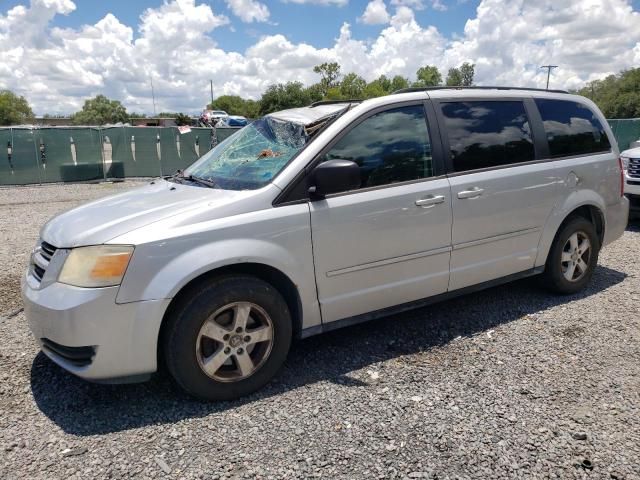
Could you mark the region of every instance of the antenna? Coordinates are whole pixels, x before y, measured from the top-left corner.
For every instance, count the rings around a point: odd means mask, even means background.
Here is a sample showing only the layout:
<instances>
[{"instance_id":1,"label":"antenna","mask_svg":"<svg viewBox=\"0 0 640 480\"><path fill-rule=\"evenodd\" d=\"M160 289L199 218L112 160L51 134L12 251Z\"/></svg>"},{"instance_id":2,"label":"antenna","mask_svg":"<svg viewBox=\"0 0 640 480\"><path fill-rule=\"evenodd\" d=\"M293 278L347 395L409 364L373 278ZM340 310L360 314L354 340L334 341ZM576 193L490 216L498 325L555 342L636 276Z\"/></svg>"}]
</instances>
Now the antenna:
<instances>
[{"instance_id":1,"label":"antenna","mask_svg":"<svg viewBox=\"0 0 640 480\"><path fill-rule=\"evenodd\" d=\"M556 65L544 65L539 68L544 69L546 68L548 70L547 75L547 81L546 88L548 91L549 87L549 83L551 71L556 68L558 68L558 66Z\"/></svg>"}]
</instances>

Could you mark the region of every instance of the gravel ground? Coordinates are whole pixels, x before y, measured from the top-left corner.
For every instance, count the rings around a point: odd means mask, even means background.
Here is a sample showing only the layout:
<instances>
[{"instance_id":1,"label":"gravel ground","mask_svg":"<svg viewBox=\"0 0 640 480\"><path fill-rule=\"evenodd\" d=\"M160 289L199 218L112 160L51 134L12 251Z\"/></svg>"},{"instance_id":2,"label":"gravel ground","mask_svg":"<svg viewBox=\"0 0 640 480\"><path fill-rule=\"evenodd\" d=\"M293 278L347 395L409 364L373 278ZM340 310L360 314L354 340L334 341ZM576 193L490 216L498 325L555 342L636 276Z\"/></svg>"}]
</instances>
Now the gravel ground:
<instances>
[{"instance_id":1,"label":"gravel ground","mask_svg":"<svg viewBox=\"0 0 640 480\"><path fill-rule=\"evenodd\" d=\"M280 377L266 388L242 401L206 404L188 399L161 374L146 384L118 386L91 385L67 374L39 353L19 309L18 280L42 222L50 216L77 203L132 186L127 184L0 189L0 203L3 207L0 254L3 266L0 318L0 478L314 478L487 478L640 479L640 264L636 261L640 245L640 228L632 225L620 240L604 250L592 283L584 293L569 297L554 297L537 288L532 281L517 282L405 314L297 342Z\"/></svg>"}]
</instances>

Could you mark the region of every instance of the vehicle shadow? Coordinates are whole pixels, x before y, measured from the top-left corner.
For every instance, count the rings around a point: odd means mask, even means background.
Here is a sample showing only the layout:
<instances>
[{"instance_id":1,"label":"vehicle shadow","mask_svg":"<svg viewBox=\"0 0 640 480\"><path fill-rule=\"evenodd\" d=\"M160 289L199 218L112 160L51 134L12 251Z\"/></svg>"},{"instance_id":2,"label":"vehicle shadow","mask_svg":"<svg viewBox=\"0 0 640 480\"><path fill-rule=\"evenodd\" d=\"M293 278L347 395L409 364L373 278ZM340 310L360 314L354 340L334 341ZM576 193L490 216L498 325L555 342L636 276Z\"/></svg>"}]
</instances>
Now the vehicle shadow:
<instances>
[{"instance_id":1,"label":"vehicle shadow","mask_svg":"<svg viewBox=\"0 0 640 480\"><path fill-rule=\"evenodd\" d=\"M640 232L640 215L637 215L633 217L635 218L630 218L626 229L628 231L636 232Z\"/></svg>"},{"instance_id":2,"label":"vehicle shadow","mask_svg":"<svg viewBox=\"0 0 640 480\"><path fill-rule=\"evenodd\" d=\"M554 296L536 285L535 279L528 279L490 289L427 307L313 337L294 344L284 368L278 377L261 391L237 401L230 402L206 403L195 400L178 390L164 374L156 375L150 382L130 385L102 385L85 382L64 371L40 352L33 361L31 372L31 386L35 402L42 412L67 433L83 436L122 431L147 425L171 423L187 418L201 417L218 412L222 412L321 381L334 382L346 388L358 388L367 384L349 376L349 373L386 360L424 351L447 344L458 337L468 337L495 327L550 308L597 294L623 281L626 273L599 266L589 287L579 294L568 296Z\"/></svg>"}]
</instances>

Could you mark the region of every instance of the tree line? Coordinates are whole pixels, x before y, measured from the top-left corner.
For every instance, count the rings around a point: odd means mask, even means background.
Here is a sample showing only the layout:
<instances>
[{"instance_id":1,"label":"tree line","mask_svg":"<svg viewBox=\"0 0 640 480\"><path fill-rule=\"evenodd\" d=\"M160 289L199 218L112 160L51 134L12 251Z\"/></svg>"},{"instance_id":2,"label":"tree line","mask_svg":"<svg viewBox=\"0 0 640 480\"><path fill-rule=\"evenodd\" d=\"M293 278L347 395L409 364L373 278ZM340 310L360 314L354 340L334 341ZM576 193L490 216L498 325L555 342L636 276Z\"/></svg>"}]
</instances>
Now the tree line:
<instances>
[{"instance_id":1,"label":"tree line","mask_svg":"<svg viewBox=\"0 0 640 480\"><path fill-rule=\"evenodd\" d=\"M582 88L573 92L591 99L601 110L606 118L616 119L631 118L636 118L640 117L640 68L632 68L634 69L625 70L616 75L610 75L602 79L589 82Z\"/></svg>"},{"instance_id":2,"label":"tree line","mask_svg":"<svg viewBox=\"0 0 640 480\"><path fill-rule=\"evenodd\" d=\"M322 100L365 99L386 95L403 88L443 86L473 86L475 65L468 63L449 69L445 79L436 66L428 65L419 68L416 72L414 81L399 75L391 77L382 75L370 82L352 72L342 74L340 65L336 61L315 66L313 71L321 77L317 83L307 86L299 82L280 83L269 86L258 100L247 99L233 95L221 95L207 108L223 110L230 114L254 118L279 110L304 106ZM582 88L573 92L591 99L597 104L607 118L640 118L640 68L633 68L605 78L589 82ZM86 100L81 110L71 115L72 123L80 125L100 125L109 123L128 122L131 118L144 117L144 114L128 113L120 101L99 95ZM8 90L0 90L0 125L17 125L33 122L34 114L27 100ZM177 124L190 124L190 117L181 113L163 112L157 116L176 118Z\"/></svg>"},{"instance_id":3,"label":"tree line","mask_svg":"<svg viewBox=\"0 0 640 480\"><path fill-rule=\"evenodd\" d=\"M444 82L442 75L436 66L428 65L417 69L415 81L399 75L389 77L382 75L370 82L353 72L342 75L340 65L334 61L315 66L313 70L320 75L320 81L309 86L296 81L272 85L268 87L259 100L245 99L236 95L224 95L217 98L208 108L225 111L231 115L240 115L250 118L255 118L278 110L305 106L317 101L328 100L367 99L387 95L398 90L411 87L456 86L472 86L476 65L464 62L460 67L450 69Z\"/></svg>"}]
</instances>

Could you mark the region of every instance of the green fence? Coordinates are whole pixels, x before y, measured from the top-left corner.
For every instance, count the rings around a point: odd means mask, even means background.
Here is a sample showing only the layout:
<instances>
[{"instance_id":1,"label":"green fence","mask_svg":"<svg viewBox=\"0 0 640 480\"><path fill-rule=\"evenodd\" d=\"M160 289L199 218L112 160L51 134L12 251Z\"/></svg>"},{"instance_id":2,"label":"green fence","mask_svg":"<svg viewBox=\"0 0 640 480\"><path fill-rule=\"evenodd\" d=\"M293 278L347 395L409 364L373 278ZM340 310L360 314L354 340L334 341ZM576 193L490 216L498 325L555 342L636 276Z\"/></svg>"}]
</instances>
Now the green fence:
<instances>
[{"instance_id":1,"label":"green fence","mask_svg":"<svg viewBox=\"0 0 640 480\"><path fill-rule=\"evenodd\" d=\"M17 185L58 182L96 181L129 177L153 177L173 174L176 170L186 168L201 156L210 150L212 145L227 138L235 132L238 128L219 128L214 131L209 128L193 128L182 134L177 127L111 127L107 128L73 127L52 128L0 128L0 185ZM629 148L631 143L640 139L640 119L614 119L609 121L621 151Z\"/></svg>"},{"instance_id":2,"label":"green fence","mask_svg":"<svg viewBox=\"0 0 640 480\"><path fill-rule=\"evenodd\" d=\"M177 127L116 127L102 128L80 127L61 127L57 128L0 128L0 185L19 185L58 182L96 181L129 177L153 177L173 174L176 170L186 168L211 148L214 135L220 142L235 132L239 128L219 128L214 131L209 128L194 128L182 134Z\"/></svg>"},{"instance_id":3,"label":"green fence","mask_svg":"<svg viewBox=\"0 0 640 480\"><path fill-rule=\"evenodd\" d=\"M640 140L640 119L613 119L608 121L616 138L620 151L630 148L631 143Z\"/></svg>"}]
</instances>

